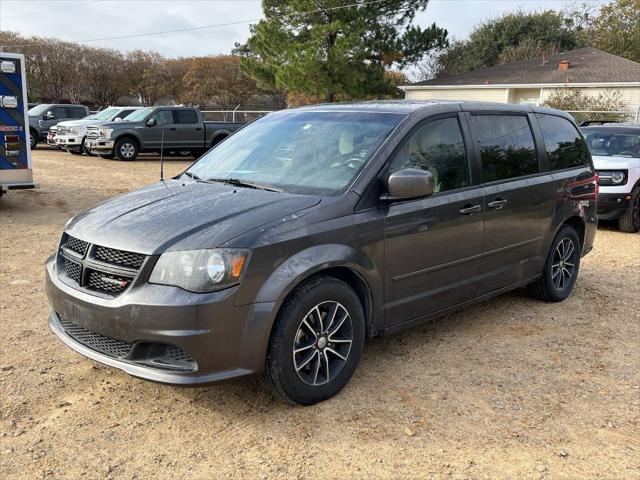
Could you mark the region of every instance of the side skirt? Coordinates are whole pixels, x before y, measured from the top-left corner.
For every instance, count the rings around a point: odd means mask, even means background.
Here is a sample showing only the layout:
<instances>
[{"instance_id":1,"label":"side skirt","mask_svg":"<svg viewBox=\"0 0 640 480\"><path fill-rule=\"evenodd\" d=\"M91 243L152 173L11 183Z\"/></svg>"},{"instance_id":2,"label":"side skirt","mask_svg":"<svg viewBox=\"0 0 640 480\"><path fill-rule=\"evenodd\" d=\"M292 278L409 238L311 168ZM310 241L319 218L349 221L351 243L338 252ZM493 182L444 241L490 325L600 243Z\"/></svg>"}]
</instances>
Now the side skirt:
<instances>
[{"instance_id":1,"label":"side skirt","mask_svg":"<svg viewBox=\"0 0 640 480\"><path fill-rule=\"evenodd\" d=\"M467 307L474 304L479 303L507 292L527 285L540 278L542 274L538 274L519 282L464 302L432 313L424 316L419 317L385 329L383 330L382 334L393 333L407 329L447 315L454 312L465 309Z\"/></svg>"}]
</instances>

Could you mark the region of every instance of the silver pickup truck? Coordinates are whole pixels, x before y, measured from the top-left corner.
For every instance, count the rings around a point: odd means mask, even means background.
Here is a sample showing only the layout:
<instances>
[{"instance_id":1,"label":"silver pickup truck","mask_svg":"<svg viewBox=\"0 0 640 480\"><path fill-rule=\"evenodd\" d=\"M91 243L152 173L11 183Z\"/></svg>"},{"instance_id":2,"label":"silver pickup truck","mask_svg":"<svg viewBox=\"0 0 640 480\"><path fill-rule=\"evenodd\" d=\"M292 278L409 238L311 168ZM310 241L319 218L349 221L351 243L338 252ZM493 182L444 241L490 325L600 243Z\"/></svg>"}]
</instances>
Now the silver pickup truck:
<instances>
[{"instance_id":1,"label":"silver pickup truck","mask_svg":"<svg viewBox=\"0 0 640 480\"><path fill-rule=\"evenodd\" d=\"M134 161L141 152L157 152L163 149L167 151L189 152L196 157L242 127L245 123L227 122L205 122L200 111L196 108L182 107L163 107L143 107L121 121L104 123L88 127L85 142L86 149L91 153L97 154L104 158L118 158L125 161Z\"/></svg>"}]
</instances>

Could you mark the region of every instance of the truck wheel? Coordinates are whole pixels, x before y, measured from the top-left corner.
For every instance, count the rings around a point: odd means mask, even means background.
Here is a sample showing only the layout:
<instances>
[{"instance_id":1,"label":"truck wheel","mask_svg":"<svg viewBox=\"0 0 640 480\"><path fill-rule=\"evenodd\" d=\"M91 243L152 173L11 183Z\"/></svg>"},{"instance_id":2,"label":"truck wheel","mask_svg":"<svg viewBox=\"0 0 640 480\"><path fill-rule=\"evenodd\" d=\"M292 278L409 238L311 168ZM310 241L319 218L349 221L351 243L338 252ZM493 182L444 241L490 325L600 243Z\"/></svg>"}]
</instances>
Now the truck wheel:
<instances>
[{"instance_id":1,"label":"truck wheel","mask_svg":"<svg viewBox=\"0 0 640 480\"><path fill-rule=\"evenodd\" d=\"M96 156L96 155L90 152L86 147L85 143L85 139L83 138L81 146L81 152L86 155L89 156Z\"/></svg>"},{"instance_id":2,"label":"truck wheel","mask_svg":"<svg viewBox=\"0 0 640 480\"><path fill-rule=\"evenodd\" d=\"M122 138L117 141L115 147L115 153L117 157L121 160L126 161L134 161L137 157L139 153L139 148L136 142L129 138Z\"/></svg>"},{"instance_id":3,"label":"truck wheel","mask_svg":"<svg viewBox=\"0 0 640 480\"><path fill-rule=\"evenodd\" d=\"M618 220L620 230L629 233L636 233L640 231L640 186L633 189L630 202L625 212Z\"/></svg>"},{"instance_id":4,"label":"truck wheel","mask_svg":"<svg viewBox=\"0 0 640 480\"><path fill-rule=\"evenodd\" d=\"M535 298L548 302L558 302L567 298L571 293L578 275L580 263L580 240L574 228L566 224L560 230L553 241L545 263L541 277L529 287L530 294Z\"/></svg>"},{"instance_id":5,"label":"truck wheel","mask_svg":"<svg viewBox=\"0 0 640 480\"><path fill-rule=\"evenodd\" d=\"M77 149L73 148L75 149L68 149L67 151L72 154L75 155L82 155L83 152L82 149Z\"/></svg>"},{"instance_id":6,"label":"truck wheel","mask_svg":"<svg viewBox=\"0 0 640 480\"><path fill-rule=\"evenodd\" d=\"M289 402L304 405L310 405L334 396L347 384L358 365L364 343L365 327L363 307L358 297L348 284L332 277L319 276L299 286L286 301L278 315L270 338L265 375L266 382L277 395Z\"/></svg>"},{"instance_id":7,"label":"truck wheel","mask_svg":"<svg viewBox=\"0 0 640 480\"><path fill-rule=\"evenodd\" d=\"M35 149L38 143L38 134L36 131L32 130L30 130L30 149L33 150Z\"/></svg>"}]
</instances>

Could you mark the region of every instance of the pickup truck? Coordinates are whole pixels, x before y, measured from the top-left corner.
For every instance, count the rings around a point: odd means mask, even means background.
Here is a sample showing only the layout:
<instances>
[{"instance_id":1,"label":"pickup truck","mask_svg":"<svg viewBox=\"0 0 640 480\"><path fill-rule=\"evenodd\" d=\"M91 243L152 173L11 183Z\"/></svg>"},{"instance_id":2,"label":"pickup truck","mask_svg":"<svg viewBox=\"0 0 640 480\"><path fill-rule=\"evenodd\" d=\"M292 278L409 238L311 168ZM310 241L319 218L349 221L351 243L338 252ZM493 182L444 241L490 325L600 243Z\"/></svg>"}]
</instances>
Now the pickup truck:
<instances>
[{"instance_id":1,"label":"pickup truck","mask_svg":"<svg viewBox=\"0 0 640 480\"><path fill-rule=\"evenodd\" d=\"M198 156L243 126L243 123L229 122L205 122L200 111L195 108L162 106L141 108L121 121L88 126L85 142L86 149L91 153L99 155L104 158L118 158L124 161L134 161L141 152L159 152L162 148L166 152L190 153L194 156Z\"/></svg>"},{"instance_id":2,"label":"pickup truck","mask_svg":"<svg viewBox=\"0 0 640 480\"><path fill-rule=\"evenodd\" d=\"M39 141L46 141L49 128L65 120L75 120L87 117L90 113L88 107L81 105L57 104L39 104L28 110L30 141L30 149L35 149Z\"/></svg>"},{"instance_id":3,"label":"pickup truck","mask_svg":"<svg viewBox=\"0 0 640 480\"><path fill-rule=\"evenodd\" d=\"M54 144L60 148L73 154L80 155L86 153L85 139L87 132L87 127L101 124L105 122L116 122L122 120L135 111L140 107L125 107L113 106L105 109L95 114L79 120L65 121L51 128L50 131L55 129L55 134L52 139Z\"/></svg>"}]
</instances>

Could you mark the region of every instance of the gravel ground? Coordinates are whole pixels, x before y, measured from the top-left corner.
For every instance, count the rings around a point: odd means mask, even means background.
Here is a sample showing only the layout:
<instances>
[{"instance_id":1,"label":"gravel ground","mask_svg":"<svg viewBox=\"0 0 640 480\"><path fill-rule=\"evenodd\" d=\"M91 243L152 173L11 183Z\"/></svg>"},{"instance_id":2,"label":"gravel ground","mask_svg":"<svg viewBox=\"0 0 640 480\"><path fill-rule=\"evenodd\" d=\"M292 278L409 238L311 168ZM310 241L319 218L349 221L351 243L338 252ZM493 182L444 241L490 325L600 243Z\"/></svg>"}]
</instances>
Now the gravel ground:
<instances>
[{"instance_id":1,"label":"gravel ground","mask_svg":"<svg viewBox=\"0 0 640 480\"><path fill-rule=\"evenodd\" d=\"M593 253L584 258L574 294L562 304L546 304L530 299L522 289L432 323L367 343L361 364L350 384L336 398L308 408L286 406L268 394L257 380L243 380L207 388L181 389L144 382L78 356L54 338L46 326L49 310L43 287L43 261L54 251L66 220L87 207L118 194L157 180L159 168L155 158L128 163L76 156L40 148L33 154L38 190L11 192L0 201L0 474L5 478L286 478L431 478L640 479L640 235L624 234L606 226L599 229ZM188 162L170 159L164 166L169 175L180 171Z\"/></svg>"}]
</instances>

